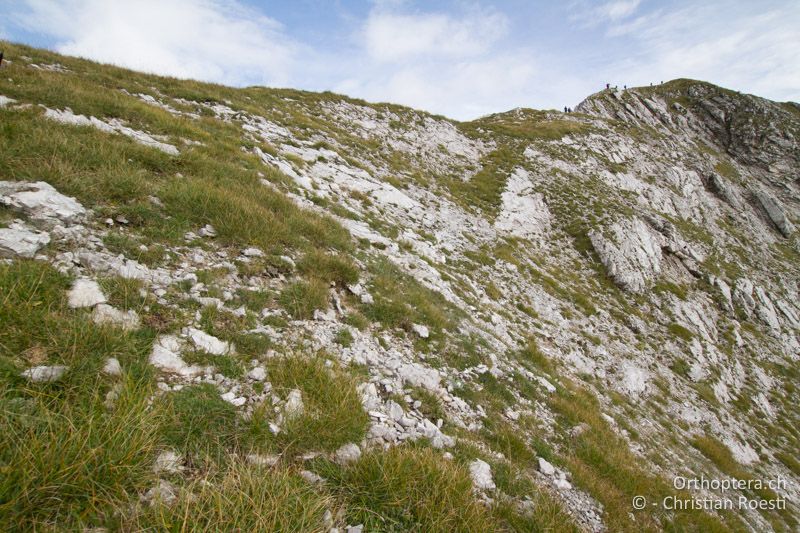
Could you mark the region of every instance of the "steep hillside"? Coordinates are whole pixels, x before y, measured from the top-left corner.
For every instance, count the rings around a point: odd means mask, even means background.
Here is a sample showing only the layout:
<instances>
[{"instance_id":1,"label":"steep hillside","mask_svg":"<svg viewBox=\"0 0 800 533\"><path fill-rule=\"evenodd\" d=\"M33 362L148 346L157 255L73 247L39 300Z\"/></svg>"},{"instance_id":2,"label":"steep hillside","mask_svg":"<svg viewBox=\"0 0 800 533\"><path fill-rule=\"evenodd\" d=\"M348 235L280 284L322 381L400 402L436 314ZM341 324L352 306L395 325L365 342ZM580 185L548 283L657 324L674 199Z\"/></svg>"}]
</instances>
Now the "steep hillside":
<instances>
[{"instance_id":1,"label":"steep hillside","mask_svg":"<svg viewBox=\"0 0 800 533\"><path fill-rule=\"evenodd\" d=\"M390 104L372 104L333 94L259 88L238 89L146 75L2 42L9 62L0 71L0 336L0 527L5 530L131 530L432 531L796 531L800 524L800 366L800 109L690 80L592 95L572 113L519 109L463 123ZM741 479L728 490L684 481ZM680 510L675 499L701 503Z\"/></svg>"}]
</instances>

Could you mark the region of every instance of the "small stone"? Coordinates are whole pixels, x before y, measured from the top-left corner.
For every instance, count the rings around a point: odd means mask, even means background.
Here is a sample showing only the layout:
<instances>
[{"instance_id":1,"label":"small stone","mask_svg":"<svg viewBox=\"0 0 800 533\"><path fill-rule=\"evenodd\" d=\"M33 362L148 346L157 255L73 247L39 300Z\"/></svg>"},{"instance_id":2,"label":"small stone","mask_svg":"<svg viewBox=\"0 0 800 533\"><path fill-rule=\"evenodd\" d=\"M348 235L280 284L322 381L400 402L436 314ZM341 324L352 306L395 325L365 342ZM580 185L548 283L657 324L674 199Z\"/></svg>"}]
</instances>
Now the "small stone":
<instances>
[{"instance_id":1,"label":"small stone","mask_svg":"<svg viewBox=\"0 0 800 533\"><path fill-rule=\"evenodd\" d=\"M287 418L293 418L302 415L304 408L301 391L297 389L294 389L289 392L284 410Z\"/></svg>"},{"instance_id":2,"label":"small stone","mask_svg":"<svg viewBox=\"0 0 800 533\"><path fill-rule=\"evenodd\" d=\"M68 304L70 308L92 307L98 304L107 302L106 298L97 282L89 279L82 278L76 280L68 294Z\"/></svg>"},{"instance_id":3,"label":"small stone","mask_svg":"<svg viewBox=\"0 0 800 533\"><path fill-rule=\"evenodd\" d=\"M482 460L478 459L469 464L469 469L475 488L483 490L492 490L496 488L496 486L493 480L490 465Z\"/></svg>"},{"instance_id":4,"label":"small stone","mask_svg":"<svg viewBox=\"0 0 800 533\"><path fill-rule=\"evenodd\" d=\"M363 531L363 524L357 524L359 525L352 526L348 525L346 528L346 533L362 533Z\"/></svg>"},{"instance_id":5,"label":"small stone","mask_svg":"<svg viewBox=\"0 0 800 533\"><path fill-rule=\"evenodd\" d=\"M323 483L324 479L320 476L310 471L306 470L301 470L300 475L303 479L309 483L314 484Z\"/></svg>"},{"instance_id":6,"label":"small stone","mask_svg":"<svg viewBox=\"0 0 800 533\"><path fill-rule=\"evenodd\" d=\"M267 378L267 373L265 368L261 366L257 366L249 371L247 375L248 378L254 381L263 381Z\"/></svg>"},{"instance_id":7,"label":"small stone","mask_svg":"<svg viewBox=\"0 0 800 533\"><path fill-rule=\"evenodd\" d=\"M198 329L191 327L184 329L184 333L194 345L197 348L213 355L224 355L234 351L234 347L228 342L223 341Z\"/></svg>"},{"instance_id":8,"label":"small stone","mask_svg":"<svg viewBox=\"0 0 800 533\"><path fill-rule=\"evenodd\" d=\"M69 368L67 366L59 365L54 366L36 366L22 372L21 375L33 383L51 383L60 380Z\"/></svg>"},{"instance_id":9,"label":"small stone","mask_svg":"<svg viewBox=\"0 0 800 533\"><path fill-rule=\"evenodd\" d=\"M264 256L264 252L257 248L251 247L249 248L243 249L242 254L247 257L262 257Z\"/></svg>"},{"instance_id":10,"label":"small stone","mask_svg":"<svg viewBox=\"0 0 800 533\"><path fill-rule=\"evenodd\" d=\"M273 455L248 454L246 457L247 462L255 466L260 466L271 467L278 463L280 457Z\"/></svg>"},{"instance_id":11,"label":"small stone","mask_svg":"<svg viewBox=\"0 0 800 533\"><path fill-rule=\"evenodd\" d=\"M420 338L425 339L429 338L430 332L427 326L417 324L413 324L412 329Z\"/></svg>"},{"instance_id":12,"label":"small stone","mask_svg":"<svg viewBox=\"0 0 800 533\"><path fill-rule=\"evenodd\" d=\"M165 505L170 506L177 501L177 490L170 482L163 480L159 480L156 486L148 491L140 498L142 502L153 506L160 503Z\"/></svg>"},{"instance_id":13,"label":"small stone","mask_svg":"<svg viewBox=\"0 0 800 533\"><path fill-rule=\"evenodd\" d=\"M358 445L352 443L348 443L339 448L335 453L335 462L341 465L345 465L354 462L358 461L361 456L361 450Z\"/></svg>"},{"instance_id":14,"label":"small stone","mask_svg":"<svg viewBox=\"0 0 800 533\"><path fill-rule=\"evenodd\" d=\"M105 374L112 376L120 376L122 373L122 369L120 363L117 359L112 357L107 359L105 364L102 370Z\"/></svg>"},{"instance_id":15,"label":"small stone","mask_svg":"<svg viewBox=\"0 0 800 533\"><path fill-rule=\"evenodd\" d=\"M572 489L572 484L571 486L570 482L565 479L557 479L554 483L554 484L558 489L563 490L568 490Z\"/></svg>"},{"instance_id":16,"label":"small stone","mask_svg":"<svg viewBox=\"0 0 800 533\"><path fill-rule=\"evenodd\" d=\"M124 330L129 331L138 329L140 325L140 318L134 310L122 311L104 303L96 305L92 315L92 320L97 324L108 324L120 327Z\"/></svg>"},{"instance_id":17,"label":"small stone","mask_svg":"<svg viewBox=\"0 0 800 533\"><path fill-rule=\"evenodd\" d=\"M183 461L181 455L172 450L165 450L158 455L155 461L153 468L155 473L180 473L184 468L182 463Z\"/></svg>"},{"instance_id":18,"label":"small stone","mask_svg":"<svg viewBox=\"0 0 800 533\"><path fill-rule=\"evenodd\" d=\"M200 229L197 233L202 237L206 237L213 238L217 236L217 231L212 225L208 224Z\"/></svg>"},{"instance_id":19,"label":"small stone","mask_svg":"<svg viewBox=\"0 0 800 533\"><path fill-rule=\"evenodd\" d=\"M547 461L543 458L539 457L538 460L538 470L545 475L550 476L554 476L556 471L554 466Z\"/></svg>"},{"instance_id":20,"label":"small stone","mask_svg":"<svg viewBox=\"0 0 800 533\"><path fill-rule=\"evenodd\" d=\"M360 300L362 304L366 305L370 305L374 303L374 299L372 295L368 293L364 292L360 297Z\"/></svg>"}]
</instances>

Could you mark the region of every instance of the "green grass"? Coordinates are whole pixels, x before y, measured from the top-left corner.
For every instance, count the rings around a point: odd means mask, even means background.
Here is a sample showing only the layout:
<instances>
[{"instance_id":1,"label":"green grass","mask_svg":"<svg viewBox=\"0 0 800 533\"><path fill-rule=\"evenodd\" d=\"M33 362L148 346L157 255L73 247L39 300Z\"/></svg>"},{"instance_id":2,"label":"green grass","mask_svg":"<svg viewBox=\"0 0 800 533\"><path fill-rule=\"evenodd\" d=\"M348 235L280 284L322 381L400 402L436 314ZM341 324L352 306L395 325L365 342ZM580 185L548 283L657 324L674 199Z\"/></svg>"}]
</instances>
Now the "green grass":
<instances>
[{"instance_id":1,"label":"green grass","mask_svg":"<svg viewBox=\"0 0 800 533\"><path fill-rule=\"evenodd\" d=\"M286 424L275 440L283 453L290 455L310 450L334 451L343 445L351 442L360 443L366 432L369 419L361 404L361 399L355 387L355 379L343 370L326 367L322 357L292 356L269 360L268 371L275 392L285 398L291 389L300 389L305 410L302 415L287 420Z\"/></svg>"},{"instance_id":2,"label":"green grass","mask_svg":"<svg viewBox=\"0 0 800 533\"><path fill-rule=\"evenodd\" d=\"M347 468L341 468L328 464L322 465L317 471L329 481L335 494L344 500L347 523L363 523L367 531L428 531L432 532L465 531L483 532L494 530L488 511L476 501L472 494L472 483L468 472L465 468L441 458L439 453L431 450L400 447L385 452L377 451L366 454L358 462Z\"/></svg>"},{"instance_id":3,"label":"green grass","mask_svg":"<svg viewBox=\"0 0 800 533\"><path fill-rule=\"evenodd\" d=\"M22 525L35 529L54 523L77 526L89 517L109 516L127 502L128 496L149 482L151 455L159 441L158 430L162 412L156 407L148 407L151 374L146 359L152 339L151 332L126 333L113 328L95 326L84 311L67 309L65 299L71 281L44 262L20 261L0 266L0 378L0 465L0 527L6 531ZM18 374L27 367L40 364L64 364L70 367L62 380L56 383L30 385ZM103 403L114 381L99 373L106 357L118 357L126 372L114 410L110 413Z\"/></svg>"},{"instance_id":4,"label":"green grass","mask_svg":"<svg viewBox=\"0 0 800 533\"><path fill-rule=\"evenodd\" d=\"M681 339L686 342L690 342L694 338L694 334L689 330L683 326L675 322L668 324L667 331L673 336Z\"/></svg>"},{"instance_id":5,"label":"green grass","mask_svg":"<svg viewBox=\"0 0 800 533\"><path fill-rule=\"evenodd\" d=\"M282 306L289 314L292 318L299 319L311 319L315 310L328 308L328 288L326 284L318 280L312 281L297 281L286 286L280 294L279 301Z\"/></svg>"},{"instance_id":6,"label":"green grass","mask_svg":"<svg viewBox=\"0 0 800 533\"><path fill-rule=\"evenodd\" d=\"M220 459L227 450L235 450L243 443L244 423L239 418L235 407L221 399L219 391L212 384L200 384L185 387L179 391L169 393L164 399L166 416L162 430L164 442L179 450L200 455L208 455L215 459Z\"/></svg>"},{"instance_id":7,"label":"green grass","mask_svg":"<svg viewBox=\"0 0 800 533\"><path fill-rule=\"evenodd\" d=\"M317 250L314 250L307 253L298 264L298 270L307 277L317 279L325 283L329 284L333 283L341 287L348 285L355 284L359 278L359 272L357 267L350 258L340 255L335 255L327 254Z\"/></svg>"},{"instance_id":8,"label":"green grass","mask_svg":"<svg viewBox=\"0 0 800 533\"><path fill-rule=\"evenodd\" d=\"M354 340L352 333L348 328L344 327L338 330L334 338L335 342L344 348L350 347Z\"/></svg>"},{"instance_id":9,"label":"green grass","mask_svg":"<svg viewBox=\"0 0 800 533\"><path fill-rule=\"evenodd\" d=\"M460 317L460 313L439 294L422 286L410 276L385 259L381 259L369 268L374 277L370 282L369 289L375 300L373 304L363 306L363 314L374 322L378 322L388 328L401 328L409 332L414 323L429 326L433 338L441 334L442 330L452 328Z\"/></svg>"},{"instance_id":10,"label":"green grass","mask_svg":"<svg viewBox=\"0 0 800 533\"><path fill-rule=\"evenodd\" d=\"M333 498L317 490L297 475L285 470L266 471L241 462L236 462L220 473L199 479L184 487L177 502L173 506L159 505L149 509L142 509L123 521L126 530L149 531L262 531L310 532L327 533L330 526L325 526L324 517L327 510L336 508Z\"/></svg>"}]
</instances>

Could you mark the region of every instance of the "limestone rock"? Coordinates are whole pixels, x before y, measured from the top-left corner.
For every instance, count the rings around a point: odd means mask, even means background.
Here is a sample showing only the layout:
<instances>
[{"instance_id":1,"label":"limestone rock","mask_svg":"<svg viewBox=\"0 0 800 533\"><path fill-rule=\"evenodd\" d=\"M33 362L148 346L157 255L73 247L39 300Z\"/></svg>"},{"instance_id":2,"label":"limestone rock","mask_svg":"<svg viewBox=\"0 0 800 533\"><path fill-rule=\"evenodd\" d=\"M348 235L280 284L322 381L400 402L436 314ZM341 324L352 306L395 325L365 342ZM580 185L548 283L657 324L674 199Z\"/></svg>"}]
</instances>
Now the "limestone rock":
<instances>
[{"instance_id":1,"label":"limestone rock","mask_svg":"<svg viewBox=\"0 0 800 533\"><path fill-rule=\"evenodd\" d=\"M420 338L425 339L429 338L430 333L428 327L423 325L417 324L413 324L412 329Z\"/></svg>"},{"instance_id":2,"label":"limestone rock","mask_svg":"<svg viewBox=\"0 0 800 533\"><path fill-rule=\"evenodd\" d=\"M157 456L152 470L156 473L165 473L172 474L179 473L184 470L183 459L180 454L179 454L173 450L165 450Z\"/></svg>"},{"instance_id":3,"label":"limestone rock","mask_svg":"<svg viewBox=\"0 0 800 533\"><path fill-rule=\"evenodd\" d=\"M184 329L184 333L195 347L208 353L214 355L224 355L235 351L234 347L230 343L219 339L198 329L191 327Z\"/></svg>"},{"instance_id":4,"label":"limestone rock","mask_svg":"<svg viewBox=\"0 0 800 533\"><path fill-rule=\"evenodd\" d=\"M248 372L247 377L254 381L263 381L267 378L267 373L266 369L262 366L256 366Z\"/></svg>"},{"instance_id":5,"label":"limestone rock","mask_svg":"<svg viewBox=\"0 0 800 533\"><path fill-rule=\"evenodd\" d=\"M302 398L302 392L298 389L294 389L289 392L284 410L287 418L293 418L302 415L304 411L304 406Z\"/></svg>"},{"instance_id":6,"label":"limestone rock","mask_svg":"<svg viewBox=\"0 0 800 533\"><path fill-rule=\"evenodd\" d=\"M754 195L769 218L781 233L785 237L790 237L795 230L794 226L785 214L784 210L776 198L763 191L758 191Z\"/></svg>"},{"instance_id":7,"label":"limestone rock","mask_svg":"<svg viewBox=\"0 0 800 533\"><path fill-rule=\"evenodd\" d=\"M8 228L0 228L0 258L12 258L16 257L27 258L33 258L39 250L50 242L50 235L46 232L41 232L33 230L28 227L23 223L18 221L13 223Z\"/></svg>"},{"instance_id":8,"label":"limestone rock","mask_svg":"<svg viewBox=\"0 0 800 533\"><path fill-rule=\"evenodd\" d=\"M158 480L157 484L143 495L139 498L142 502L151 506L162 505L171 506L177 501L178 495L178 491L176 487L168 481L162 480Z\"/></svg>"},{"instance_id":9,"label":"limestone rock","mask_svg":"<svg viewBox=\"0 0 800 533\"><path fill-rule=\"evenodd\" d=\"M96 281L83 278L76 280L68 294L68 304L70 308L92 307L98 304L105 303L107 300L100 287Z\"/></svg>"},{"instance_id":10,"label":"limestone rock","mask_svg":"<svg viewBox=\"0 0 800 533\"><path fill-rule=\"evenodd\" d=\"M555 475L556 471L554 466L542 457L538 457L538 470L543 474L551 477Z\"/></svg>"},{"instance_id":11,"label":"limestone rock","mask_svg":"<svg viewBox=\"0 0 800 533\"><path fill-rule=\"evenodd\" d=\"M52 383L60 380L64 376L68 369L68 366L58 365L53 366L37 366L26 370L21 373L22 377L27 379L33 383Z\"/></svg>"},{"instance_id":12,"label":"limestone rock","mask_svg":"<svg viewBox=\"0 0 800 533\"><path fill-rule=\"evenodd\" d=\"M73 198L61 194L56 189L46 182L18 182L0 181L0 204L21 211L30 219L45 222L52 224L56 222L73 222L86 213L82 205Z\"/></svg>"},{"instance_id":13,"label":"limestone rock","mask_svg":"<svg viewBox=\"0 0 800 533\"><path fill-rule=\"evenodd\" d=\"M92 316L93 321L97 324L108 324L120 327L124 330L129 331L138 329L140 325L140 319L138 315L134 310L122 311L103 303L99 303L94 309Z\"/></svg>"},{"instance_id":14,"label":"limestone rock","mask_svg":"<svg viewBox=\"0 0 800 533\"><path fill-rule=\"evenodd\" d=\"M359 446L353 443L348 443L339 448L334 454L335 462L341 465L349 464L358 461L361 456L361 450Z\"/></svg>"},{"instance_id":15,"label":"limestone rock","mask_svg":"<svg viewBox=\"0 0 800 533\"><path fill-rule=\"evenodd\" d=\"M489 464L480 459L476 459L469 465L469 469L473 482L474 487L480 490L494 490L496 486L492 476L491 468Z\"/></svg>"},{"instance_id":16,"label":"limestone rock","mask_svg":"<svg viewBox=\"0 0 800 533\"><path fill-rule=\"evenodd\" d=\"M596 230L589 231L589 237L593 246L609 275L620 288L633 292L643 292L654 278L658 276L661 270L661 261L662 257L661 244L657 236L638 218L624 219L612 225L604 231Z\"/></svg>"},{"instance_id":17,"label":"limestone rock","mask_svg":"<svg viewBox=\"0 0 800 533\"><path fill-rule=\"evenodd\" d=\"M122 369L120 363L118 359L112 357L107 359L105 364L102 370L105 374L112 376L118 376L122 375Z\"/></svg>"}]
</instances>

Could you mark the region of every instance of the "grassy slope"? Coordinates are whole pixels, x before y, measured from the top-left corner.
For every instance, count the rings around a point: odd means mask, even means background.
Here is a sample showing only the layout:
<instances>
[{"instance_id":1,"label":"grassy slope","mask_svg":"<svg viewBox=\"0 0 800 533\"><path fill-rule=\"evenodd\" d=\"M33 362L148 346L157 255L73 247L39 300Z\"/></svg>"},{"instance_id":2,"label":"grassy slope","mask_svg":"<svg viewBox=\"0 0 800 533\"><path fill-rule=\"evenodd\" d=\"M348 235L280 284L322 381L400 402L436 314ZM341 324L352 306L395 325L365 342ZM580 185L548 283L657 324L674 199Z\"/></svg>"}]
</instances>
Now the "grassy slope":
<instances>
[{"instance_id":1,"label":"grassy slope","mask_svg":"<svg viewBox=\"0 0 800 533\"><path fill-rule=\"evenodd\" d=\"M247 423L209 385L190 386L150 404L156 381L146 358L156 334L179 329L184 319L179 311L161 308L139 296L139 283L110 277L100 281L114 306L137 309L147 326L134 334L92 324L86 312L64 306L70 279L42 263L17 261L0 267L0 351L3 433L0 439L0 528L9 529L103 527L324 531L323 511L340 509L349 518L387 524L400 522L429 530L508 528L535 520L506 505L493 511L475 503L465 465L445 461L438 452L410 449L370 455L355 470L339 469L327 487L312 486L298 476L291 457L307 450L334 450L343 443L361 440L367 421L347 368L333 376L312 353L271 362L270 375L276 390L303 389L307 412L276 439L257 416ZM0 177L13 180L44 180L96 210L98 217L124 215L131 223L131 231L106 240L110 247L154 266L170 263L159 251L182 242L183 233L208 223L217 228L222 245L262 247L272 257L283 254L306 257L297 265L304 278L277 298L294 316L305 316L324 303L314 291L320 284L356 282L360 273L342 254L355 250L346 231L331 220L297 208L285 195L259 183L260 172L279 186L285 179L239 149L243 142L238 128L207 116L195 121L173 116L123 93L158 92L200 101L228 101L233 107L264 112L278 97L261 89L241 90L139 74L5 43L6 58L27 54L34 63L60 62L73 72L66 74L30 69L17 60L4 73L0 93L13 99L105 118L119 117L132 127L168 137L177 146L183 137L204 143L171 157L116 135L58 124L44 119L40 108L0 112ZM381 262L375 266L377 302L364 313L392 328L421 312L436 330L448 321L441 300ZM188 454L191 474L171 480L184 487L174 508L139 506L137 497L156 483L152 460L166 446ZM55 385L29 386L18 373L30 364L69 364L67 380ZM244 345L236 332L247 325L203 311L207 331ZM277 453L285 457L278 467L264 472L242 463L244 454L254 451ZM116 356L128 371L118 383L98 372L107 357ZM369 498L390 498L363 516L359 510L365 489ZM103 401L114 386L120 394L115 408L108 412ZM378 491L391 464L396 470L388 494ZM411 291L414 311L394 299L400 290ZM137 250L142 242L158 251L147 256ZM553 501L542 519L559 515ZM158 196L163 208L147 200ZM322 127L311 120L307 128Z\"/></svg>"},{"instance_id":2,"label":"grassy slope","mask_svg":"<svg viewBox=\"0 0 800 533\"><path fill-rule=\"evenodd\" d=\"M636 467L626 443L614 435L585 390L562 388L550 406L562 419L564 433L581 422L592 428L583 437L552 448L531 432L532 438L521 438L499 422L478 435L465 434L452 462L422 445L372 453L350 469L322 461L310 466L329 480L326 486L312 486L298 477L294 456L309 450L333 450L345 442L360 440L367 423L355 394L356 370L339 368L334 381L314 353L271 362L270 379L281 392L300 387L314 416L296 421L281 438L274 438L257 418L246 422L208 386L191 387L151 405L155 378L145 359L156 334L183 326L182 314L141 300L136 284L114 279L101 280L116 306L139 309L147 326L133 335L93 325L84 312L66 309L63 297L70 280L40 263L20 262L0 267L0 358L3 434L0 438L0 525L5 529L51 524L69 528L93 525L164 528L322 531L325 508L338 512L349 521L383 529L548 531L575 528L560 505L531 481L535 455L545 456L575 472L575 482L604 504L607 522L616 530L736 530L736 520L720 521L698 512L674 517L643 513L630 520L628 501L636 492L663 493L663 481ZM449 346L442 331L453 330L461 315L385 261L371 261L336 221L296 207L283 193L260 184L260 172L280 189L288 187L288 180L239 148L244 144L238 127L206 116L198 120L179 118L122 93L157 92L198 101L230 102L231 107L264 114L285 104L284 95L297 99L339 99L336 95L223 87L140 74L5 43L6 56L29 55L35 63L61 62L72 74L38 71L14 63L0 78L0 94L53 108L71 107L76 113L124 119L132 127L167 136L182 149L180 157L171 157L120 136L48 122L37 107L24 111L0 110L0 178L16 180L44 180L96 210L99 217L125 215L133 230L114 244L134 258L140 242L167 248L182 242L183 233L209 223L216 227L222 246L258 246L267 251L269 267L280 254L298 257L302 278L276 295L262 294L263 301L284 306L295 318L307 317L324 304L321 286L351 283L363 275L350 257L366 264L376 302L353 316L353 324L369 320L381 327L409 329L413 322L432 324L434 348ZM545 121L536 113L518 122L487 122L487 127L512 141L486 157L489 164L477 180L452 191L453 195L493 216L502 191L496 179L513 165L524 139L549 139L583 130L574 123ZM191 456L191 474L174 481L185 488L176 507L150 509L137 505L138 496L156 482L151 467L155 454L168 445ZM533 498L536 511L529 517L501 498L490 508L476 504L469 487L467 463L478 456L491 462L500 488L508 495ZM239 346L255 343L244 359L264 350L259 340L240 337L247 324L203 310L204 329ZM18 378L19 371L35 360L41 364L67 363L72 367L64 384L32 387ZM489 373L470 401L484 406L496 420L515 399ZM132 369L121 382L118 406L109 413L102 403L113 382L97 376L107 356L115 356ZM276 468L262 472L242 463L248 452L279 453L284 458ZM333 125L287 110L294 128L332 131ZM146 259L160 265L170 261L156 252ZM202 146L182 147L181 137L202 142ZM485 452L487 446L507 457L501 460ZM538 357L539 370L556 372ZM149 196L157 196L165 206L151 204ZM518 389L536 394L519 381ZM471 349L457 348L460 358Z\"/></svg>"}]
</instances>

